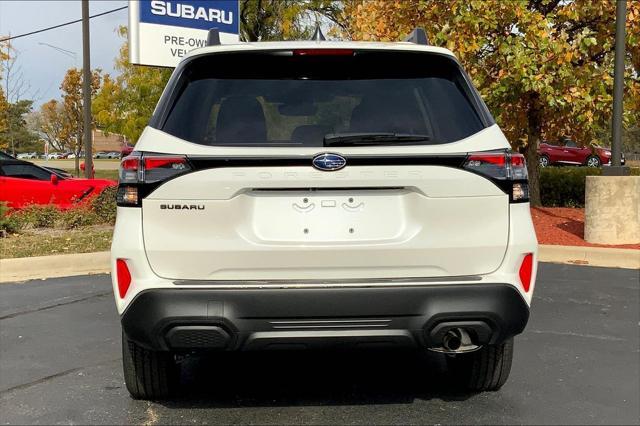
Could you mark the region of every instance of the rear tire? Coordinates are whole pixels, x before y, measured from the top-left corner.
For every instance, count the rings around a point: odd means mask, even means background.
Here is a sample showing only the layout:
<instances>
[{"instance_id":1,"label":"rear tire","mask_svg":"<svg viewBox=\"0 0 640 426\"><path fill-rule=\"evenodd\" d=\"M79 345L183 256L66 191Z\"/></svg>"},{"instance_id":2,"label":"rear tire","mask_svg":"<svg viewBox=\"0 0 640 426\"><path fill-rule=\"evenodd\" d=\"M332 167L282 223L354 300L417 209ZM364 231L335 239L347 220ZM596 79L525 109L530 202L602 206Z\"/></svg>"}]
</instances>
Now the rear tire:
<instances>
[{"instance_id":1,"label":"rear tire","mask_svg":"<svg viewBox=\"0 0 640 426\"><path fill-rule=\"evenodd\" d=\"M501 344L497 345L487 345L476 351L464 354L459 354L454 357L448 357L447 361L449 372L455 379L457 384L470 391L496 391L500 389L507 380L511 369L513 353L513 337Z\"/></svg>"},{"instance_id":2,"label":"rear tire","mask_svg":"<svg viewBox=\"0 0 640 426\"><path fill-rule=\"evenodd\" d=\"M585 164L588 167L600 167L601 165L601 159L594 155L592 155L588 157Z\"/></svg>"},{"instance_id":3,"label":"rear tire","mask_svg":"<svg viewBox=\"0 0 640 426\"><path fill-rule=\"evenodd\" d=\"M541 168L544 168L549 166L550 165L550 161L549 157L545 155L541 155L539 158L539 164Z\"/></svg>"},{"instance_id":4,"label":"rear tire","mask_svg":"<svg viewBox=\"0 0 640 426\"><path fill-rule=\"evenodd\" d=\"M123 368L126 387L133 399L163 399L171 396L178 382L178 368L172 353L149 350L128 339L122 332Z\"/></svg>"}]
</instances>

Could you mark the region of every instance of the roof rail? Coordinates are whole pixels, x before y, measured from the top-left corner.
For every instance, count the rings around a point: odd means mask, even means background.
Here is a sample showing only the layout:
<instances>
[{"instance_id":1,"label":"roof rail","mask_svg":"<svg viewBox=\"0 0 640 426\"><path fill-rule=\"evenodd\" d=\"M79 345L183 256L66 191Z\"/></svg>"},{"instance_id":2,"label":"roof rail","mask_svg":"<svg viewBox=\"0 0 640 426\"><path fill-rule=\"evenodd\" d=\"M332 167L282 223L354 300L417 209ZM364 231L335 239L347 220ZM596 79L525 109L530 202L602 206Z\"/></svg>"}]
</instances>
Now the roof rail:
<instances>
[{"instance_id":1,"label":"roof rail","mask_svg":"<svg viewBox=\"0 0 640 426\"><path fill-rule=\"evenodd\" d=\"M422 28L416 28L402 41L409 42L421 45L427 45L429 44L427 36L425 30Z\"/></svg>"},{"instance_id":2,"label":"roof rail","mask_svg":"<svg viewBox=\"0 0 640 426\"><path fill-rule=\"evenodd\" d=\"M221 45L219 31L217 28L213 28L209 30L207 40L207 46L212 46Z\"/></svg>"},{"instance_id":3,"label":"roof rail","mask_svg":"<svg viewBox=\"0 0 640 426\"><path fill-rule=\"evenodd\" d=\"M311 39L313 41L326 41L326 39L321 29L319 24L316 24L316 28L314 33Z\"/></svg>"}]
</instances>

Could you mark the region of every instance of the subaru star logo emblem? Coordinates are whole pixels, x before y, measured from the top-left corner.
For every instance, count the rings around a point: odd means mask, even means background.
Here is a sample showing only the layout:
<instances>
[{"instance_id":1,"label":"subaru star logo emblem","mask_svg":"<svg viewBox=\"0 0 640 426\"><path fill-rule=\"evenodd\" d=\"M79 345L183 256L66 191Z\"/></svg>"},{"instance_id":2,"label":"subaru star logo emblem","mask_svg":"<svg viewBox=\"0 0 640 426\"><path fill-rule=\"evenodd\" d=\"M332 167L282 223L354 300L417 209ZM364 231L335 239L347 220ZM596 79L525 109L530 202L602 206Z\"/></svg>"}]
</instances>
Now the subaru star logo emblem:
<instances>
[{"instance_id":1,"label":"subaru star logo emblem","mask_svg":"<svg viewBox=\"0 0 640 426\"><path fill-rule=\"evenodd\" d=\"M324 171L334 171L342 169L346 164L346 159L340 155L336 154L328 153L320 154L313 158L312 164L316 169Z\"/></svg>"}]
</instances>

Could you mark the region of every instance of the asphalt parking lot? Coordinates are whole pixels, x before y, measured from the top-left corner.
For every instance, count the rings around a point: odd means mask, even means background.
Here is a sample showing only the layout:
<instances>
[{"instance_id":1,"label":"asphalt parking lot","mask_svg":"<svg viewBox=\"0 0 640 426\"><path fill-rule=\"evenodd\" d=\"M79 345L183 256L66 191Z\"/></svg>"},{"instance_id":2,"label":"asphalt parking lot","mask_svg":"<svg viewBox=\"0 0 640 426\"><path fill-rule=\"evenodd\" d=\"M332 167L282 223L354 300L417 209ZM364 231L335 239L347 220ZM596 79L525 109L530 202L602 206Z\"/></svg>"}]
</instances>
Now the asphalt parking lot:
<instances>
[{"instance_id":1,"label":"asphalt parking lot","mask_svg":"<svg viewBox=\"0 0 640 426\"><path fill-rule=\"evenodd\" d=\"M165 424L239 423L282 424L366 424L471 423L636 424L640 421L639 314L640 271L577 266L542 264L528 328L517 340L511 377L499 393L464 394L453 391L442 372L441 359L436 355L420 356L408 353L245 353L237 357L197 358L184 361L181 395L173 401L153 403L131 400L124 387L121 369L120 333L108 275L65 278L0 285L0 423L16 424L89 423L116 424L128 423Z\"/></svg>"}]
</instances>

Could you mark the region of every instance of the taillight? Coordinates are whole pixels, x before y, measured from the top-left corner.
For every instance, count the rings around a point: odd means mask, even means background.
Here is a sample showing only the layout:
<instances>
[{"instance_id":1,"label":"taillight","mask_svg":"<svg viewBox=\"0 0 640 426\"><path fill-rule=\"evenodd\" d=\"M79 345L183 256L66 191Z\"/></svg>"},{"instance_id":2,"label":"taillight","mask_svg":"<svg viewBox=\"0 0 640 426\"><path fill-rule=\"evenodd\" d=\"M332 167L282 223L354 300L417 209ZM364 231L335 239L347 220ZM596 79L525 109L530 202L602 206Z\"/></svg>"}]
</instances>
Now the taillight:
<instances>
[{"instance_id":1,"label":"taillight","mask_svg":"<svg viewBox=\"0 0 640 426\"><path fill-rule=\"evenodd\" d=\"M122 159L120 166L119 173L119 183L128 182L135 183L139 181L139 169L140 157L138 153L136 153Z\"/></svg>"},{"instance_id":2,"label":"taillight","mask_svg":"<svg viewBox=\"0 0 640 426\"><path fill-rule=\"evenodd\" d=\"M116 275L118 291L120 298L124 298L129 288L131 281L131 275L126 262L124 259L116 259Z\"/></svg>"},{"instance_id":3,"label":"taillight","mask_svg":"<svg viewBox=\"0 0 640 426\"><path fill-rule=\"evenodd\" d=\"M137 152L133 152L132 154L124 158L121 162L119 173L119 185L117 195L117 206L140 206L142 197L149 193L161 183L169 179L192 170L188 160L184 155L177 155L151 154Z\"/></svg>"},{"instance_id":4,"label":"taillight","mask_svg":"<svg viewBox=\"0 0 640 426\"><path fill-rule=\"evenodd\" d=\"M525 202L529 201L528 175L525 158L522 154L507 152L481 152L469 154L464 164L464 168L489 178L501 188L508 193L511 202Z\"/></svg>"},{"instance_id":5,"label":"taillight","mask_svg":"<svg viewBox=\"0 0 640 426\"><path fill-rule=\"evenodd\" d=\"M152 183L164 181L190 170L189 164L185 156L145 156L143 158L143 175L145 183Z\"/></svg>"},{"instance_id":6,"label":"taillight","mask_svg":"<svg viewBox=\"0 0 640 426\"><path fill-rule=\"evenodd\" d=\"M533 253L528 253L524 257L519 270L519 277L522 285L525 292L529 292L531 282L533 267Z\"/></svg>"}]
</instances>

